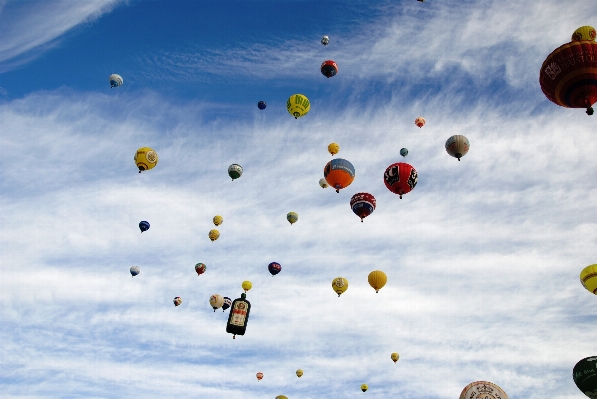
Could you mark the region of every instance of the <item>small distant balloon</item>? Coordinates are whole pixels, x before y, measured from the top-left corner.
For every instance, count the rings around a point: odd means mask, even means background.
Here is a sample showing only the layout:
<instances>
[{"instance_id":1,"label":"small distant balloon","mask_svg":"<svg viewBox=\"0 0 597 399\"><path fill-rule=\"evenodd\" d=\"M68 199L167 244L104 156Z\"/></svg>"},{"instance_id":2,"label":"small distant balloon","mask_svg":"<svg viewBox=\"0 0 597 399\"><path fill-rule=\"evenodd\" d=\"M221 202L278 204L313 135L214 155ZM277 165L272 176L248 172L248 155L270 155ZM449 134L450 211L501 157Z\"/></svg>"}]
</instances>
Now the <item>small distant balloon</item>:
<instances>
[{"instance_id":1,"label":"small distant balloon","mask_svg":"<svg viewBox=\"0 0 597 399\"><path fill-rule=\"evenodd\" d=\"M224 297L224 302L222 306L222 308L223 312L229 308L231 307L232 302L231 298L227 297Z\"/></svg>"},{"instance_id":2,"label":"small distant balloon","mask_svg":"<svg viewBox=\"0 0 597 399\"><path fill-rule=\"evenodd\" d=\"M289 113L295 117L296 119L305 115L309 112L310 108L310 103L308 99L305 95L301 94L295 94L290 97L287 102L287 109Z\"/></svg>"},{"instance_id":3,"label":"small distant balloon","mask_svg":"<svg viewBox=\"0 0 597 399\"><path fill-rule=\"evenodd\" d=\"M267 103L263 101L259 101L257 105L260 110L262 110L266 109Z\"/></svg>"},{"instance_id":4,"label":"small distant balloon","mask_svg":"<svg viewBox=\"0 0 597 399\"><path fill-rule=\"evenodd\" d=\"M387 277L386 275L383 271L377 270L371 272L368 276L368 281L371 287L375 289L376 293L378 293L381 288L387 283Z\"/></svg>"},{"instance_id":5,"label":"small distant balloon","mask_svg":"<svg viewBox=\"0 0 597 399\"><path fill-rule=\"evenodd\" d=\"M201 274L205 273L206 269L206 265L202 263L197 263L195 266L195 270L198 276L202 275Z\"/></svg>"},{"instance_id":6,"label":"small distant balloon","mask_svg":"<svg viewBox=\"0 0 597 399\"><path fill-rule=\"evenodd\" d=\"M298 369L296 372L297 377L299 377L299 378L303 376L303 371L302 369Z\"/></svg>"},{"instance_id":7,"label":"small distant balloon","mask_svg":"<svg viewBox=\"0 0 597 399\"><path fill-rule=\"evenodd\" d=\"M425 125L426 121L423 117L419 117L415 119L415 125L421 128Z\"/></svg>"},{"instance_id":8,"label":"small distant balloon","mask_svg":"<svg viewBox=\"0 0 597 399\"><path fill-rule=\"evenodd\" d=\"M233 181L236 179L240 178L242 176L243 170L241 166L237 164L233 164L229 166L228 171L229 176L231 177Z\"/></svg>"},{"instance_id":9,"label":"small distant balloon","mask_svg":"<svg viewBox=\"0 0 597 399\"><path fill-rule=\"evenodd\" d=\"M256 377L259 382L263 377L263 373L262 372L258 372L257 374L256 372Z\"/></svg>"},{"instance_id":10,"label":"small distant balloon","mask_svg":"<svg viewBox=\"0 0 597 399\"><path fill-rule=\"evenodd\" d=\"M404 148L403 147L400 151L400 155L404 157L406 157L407 156L409 152L408 149Z\"/></svg>"},{"instance_id":11,"label":"small distant balloon","mask_svg":"<svg viewBox=\"0 0 597 399\"><path fill-rule=\"evenodd\" d=\"M143 171L153 169L157 165L158 161L158 156L156 152L152 149L148 147L143 147L138 149L134 157L134 160L138 168L140 173Z\"/></svg>"},{"instance_id":12,"label":"small distant balloon","mask_svg":"<svg viewBox=\"0 0 597 399\"><path fill-rule=\"evenodd\" d=\"M338 72L338 65L332 60L327 60L322 63L322 64L320 68L321 73L328 78L335 76Z\"/></svg>"},{"instance_id":13,"label":"small distant balloon","mask_svg":"<svg viewBox=\"0 0 597 399\"><path fill-rule=\"evenodd\" d=\"M340 147L337 143L333 142L328 145L328 152L333 156L339 152L340 148Z\"/></svg>"},{"instance_id":14,"label":"small distant balloon","mask_svg":"<svg viewBox=\"0 0 597 399\"><path fill-rule=\"evenodd\" d=\"M366 392L368 389L368 385L366 384L362 384L360 388L361 388L362 392Z\"/></svg>"},{"instance_id":15,"label":"small distant balloon","mask_svg":"<svg viewBox=\"0 0 597 399\"><path fill-rule=\"evenodd\" d=\"M348 280L342 277L337 277L339 278L335 278L332 282L332 287L334 290L338 295L338 297L347 290L348 286Z\"/></svg>"},{"instance_id":16,"label":"small distant balloon","mask_svg":"<svg viewBox=\"0 0 597 399\"><path fill-rule=\"evenodd\" d=\"M375 197L371 194L362 192L363 193L358 193L353 196L350 201L350 205L354 213L361 218L361 222L375 210L376 206L376 201Z\"/></svg>"},{"instance_id":17,"label":"small distant balloon","mask_svg":"<svg viewBox=\"0 0 597 399\"><path fill-rule=\"evenodd\" d=\"M399 359L399 354L395 352L391 354L391 358L394 362L395 364Z\"/></svg>"},{"instance_id":18,"label":"small distant balloon","mask_svg":"<svg viewBox=\"0 0 597 399\"><path fill-rule=\"evenodd\" d=\"M276 275L280 272L282 268L280 264L276 262L272 262L268 265L268 269L269 271L272 275L272 277Z\"/></svg>"},{"instance_id":19,"label":"small distant balloon","mask_svg":"<svg viewBox=\"0 0 597 399\"><path fill-rule=\"evenodd\" d=\"M321 40L322 45L327 46L329 43L329 37L326 35L324 35Z\"/></svg>"},{"instance_id":20,"label":"small distant balloon","mask_svg":"<svg viewBox=\"0 0 597 399\"><path fill-rule=\"evenodd\" d=\"M123 79L120 75L116 74L113 74L109 76L109 80L111 87L112 88L120 86L123 84Z\"/></svg>"},{"instance_id":21,"label":"small distant balloon","mask_svg":"<svg viewBox=\"0 0 597 399\"><path fill-rule=\"evenodd\" d=\"M249 281L244 281L241 286L245 292L245 293L251 289L252 287L252 283Z\"/></svg>"},{"instance_id":22,"label":"small distant balloon","mask_svg":"<svg viewBox=\"0 0 597 399\"><path fill-rule=\"evenodd\" d=\"M319 180L319 184L322 188L326 189L325 188L329 187L329 186L326 180L324 179L326 178L322 178Z\"/></svg>"},{"instance_id":23,"label":"small distant balloon","mask_svg":"<svg viewBox=\"0 0 597 399\"><path fill-rule=\"evenodd\" d=\"M298 218L298 214L294 212L289 212L287 215L287 219L288 221L291 225L297 222Z\"/></svg>"},{"instance_id":24,"label":"small distant balloon","mask_svg":"<svg viewBox=\"0 0 597 399\"><path fill-rule=\"evenodd\" d=\"M214 229L213 229L209 232L208 236L212 242L213 242L219 238L220 237L220 233L218 230Z\"/></svg>"},{"instance_id":25,"label":"small distant balloon","mask_svg":"<svg viewBox=\"0 0 597 399\"><path fill-rule=\"evenodd\" d=\"M146 221L142 221L139 223L139 227L141 231L141 233L148 230L150 228L150 224Z\"/></svg>"},{"instance_id":26,"label":"small distant balloon","mask_svg":"<svg viewBox=\"0 0 597 399\"><path fill-rule=\"evenodd\" d=\"M215 215L217 216L214 216L213 221L214 225L217 226L221 225L223 222L223 217L219 215Z\"/></svg>"},{"instance_id":27,"label":"small distant balloon","mask_svg":"<svg viewBox=\"0 0 597 399\"><path fill-rule=\"evenodd\" d=\"M173 300L173 302L176 307L182 304L182 298L180 297L175 297Z\"/></svg>"},{"instance_id":28,"label":"small distant balloon","mask_svg":"<svg viewBox=\"0 0 597 399\"><path fill-rule=\"evenodd\" d=\"M132 277L137 276L140 272L140 268L137 266L133 266L130 268L130 272L132 276Z\"/></svg>"},{"instance_id":29,"label":"small distant balloon","mask_svg":"<svg viewBox=\"0 0 597 399\"><path fill-rule=\"evenodd\" d=\"M222 307L224 303L224 297L218 294L213 294L215 295L210 296L209 301L210 305L214 310L214 312L218 309Z\"/></svg>"},{"instance_id":30,"label":"small distant balloon","mask_svg":"<svg viewBox=\"0 0 597 399\"><path fill-rule=\"evenodd\" d=\"M470 145L469 141L465 136L461 135L453 135L447 140L445 144L445 148L448 154L456 158L460 161L460 158L464 156L469 151Z\"/></svg>"}]
</instances>

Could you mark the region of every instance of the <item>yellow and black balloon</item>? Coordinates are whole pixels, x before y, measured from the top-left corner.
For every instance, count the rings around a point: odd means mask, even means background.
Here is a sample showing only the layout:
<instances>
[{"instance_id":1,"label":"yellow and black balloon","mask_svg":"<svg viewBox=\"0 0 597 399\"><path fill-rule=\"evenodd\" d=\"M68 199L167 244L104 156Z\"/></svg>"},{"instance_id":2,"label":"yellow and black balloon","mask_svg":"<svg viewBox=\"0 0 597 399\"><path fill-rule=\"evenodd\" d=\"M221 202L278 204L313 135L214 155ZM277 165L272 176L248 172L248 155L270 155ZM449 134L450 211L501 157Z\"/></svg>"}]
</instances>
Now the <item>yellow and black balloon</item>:
<instances>
[{"instance_id":1,"label":"yellow and black balloon","mask_svg":"<svg viewBox=\"0 0 597 399\"><path fill-rule=\"evenodd\" d=\"M208 236L213 243L216 240L220 237L220 233L217 229L213 229L209 232Z\"/></svg>"},{"instance_id":2,"label":"yellow and black balloon","mask_svg":"<svg viewBox=\"0 0 597 399\"><path fill-rule=\"evenodd\" d=\"M584 288L593 294L597 295L597 264L593 264L586 267L582 270L580 276L580 280Z\"/></svg>"},{"instance_id":3,"label":"yellow and black balloon","mask_svg":"<svg viewBox=\"0 0 597 399\"><path fill-rule=\"evenodd\" d=\"M152 149L148 147L143 147L138 149L134 157L134 160L138 168L140 173L143 171L153 169L157 165L158 161L158 156L156 152Z\"/></svg>"},{"instance_id":4,"label":"yellow and black balloon","mask_svg":"<svg viewBox=\"0 0 597 399\"><path fill-rule=\"evenodd\" d=\"M309 112L310 108L310 103L307 97L302 94L294 94L288 99L287 104L287 111L297 119L305 115Z\"/></svg>"},{"instance_id":5,"label":"yellow and black balloon","mask_svg":"<svg viewBox=\"0 0 597 399\"><path fill-rule=\"evenodd\" d=\"M335 278L332 282L332 286L334 290L338 295L338 297L347 290L348 286L348 280L342 277L337 277L339 278Z\"/></svg>"},{"instance_id":6,"label":"yellow and black balloon","mask_svg":"<svg viewBox=\"0 0 597 399\"><path fill-rule=\"evenodd\" d=\"M368 389L368 385L366 384L362 384L360 388L361 388L362 392L366 392Z\"/></svg>"}]
</instances>

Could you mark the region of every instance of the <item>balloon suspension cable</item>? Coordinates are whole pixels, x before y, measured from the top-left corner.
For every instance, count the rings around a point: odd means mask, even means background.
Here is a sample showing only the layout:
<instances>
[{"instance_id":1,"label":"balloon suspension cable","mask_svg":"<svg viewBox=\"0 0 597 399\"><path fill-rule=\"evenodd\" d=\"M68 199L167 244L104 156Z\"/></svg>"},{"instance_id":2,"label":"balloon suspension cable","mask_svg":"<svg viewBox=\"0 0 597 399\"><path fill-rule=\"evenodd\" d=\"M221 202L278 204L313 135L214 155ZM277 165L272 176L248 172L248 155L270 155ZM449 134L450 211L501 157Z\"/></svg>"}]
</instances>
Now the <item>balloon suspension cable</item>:
<instances>
[{"instance_id":1,"label":"balloon suspension cable","mask_svg":"<svg viewBox=\"0 0 597 399\"><path fill-rule=\"evenodd\" d=\"M336 192L339 193L339 189L336 189Z\"/></svg>"},{"instance_id":2,"label":"balloon suspension cable","mask_svg":"<svg viewBox=\"0 0 597 399\"><path fill-rule=\"evenodd\" d=\"M234 340L236 335L236 334L234 334L233 337Z\"/></svg>"}]
</instances>

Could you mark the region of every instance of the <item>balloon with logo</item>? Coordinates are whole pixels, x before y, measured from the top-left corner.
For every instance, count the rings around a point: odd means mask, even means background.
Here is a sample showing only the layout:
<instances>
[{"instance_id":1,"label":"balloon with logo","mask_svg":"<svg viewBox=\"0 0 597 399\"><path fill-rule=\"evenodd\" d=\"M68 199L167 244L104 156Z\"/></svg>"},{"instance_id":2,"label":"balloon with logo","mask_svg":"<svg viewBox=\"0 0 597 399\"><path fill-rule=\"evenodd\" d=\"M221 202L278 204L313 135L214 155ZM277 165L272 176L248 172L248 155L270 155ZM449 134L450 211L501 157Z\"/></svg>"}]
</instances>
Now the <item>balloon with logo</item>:
<instances>
[{"instance_id":1,"label":"balloon with logo","mask_svg":"<svg viewBox=\"0 0 597 399\"><path fill-rule=\"evenodd\" d=\"M262 372L258 372L257 374L256 372L256 377L259 382L263 377L263 373Z\"/></svg>"},{"instance_id":2,"label":"balloon with logo","mask_svg":"<svg viewBox=\"0 0 597 399\"><path fill-rule=\"evenodd\" d=\"M400 155L404 157L406 157L408 154L408 149L404 148L403 147L400 151Z\"/></svg>"},{"instance_id":3,"label":"balloon with logo","mask_svg":"<svg viewBox=\"0 0 597 399\"><path fill-rule=\"evenodd\" d=\"M579 361L573 368L573 379L578 389L591 399L597 398L597 356L590 356Z\"/></svg>"},{"instance_id":4,"label":"balloon with logo","mask_svg":"<svg viewBox=\"0 0 597 399\"><path fill-rule=\"evenodd\" d=\"M264 110L265 109L267 105L266 106L266 102L262 101L259 101L258 103L258 107L260 110Z\"/></svg>"},{"instance_id":5,"label":"balloon with logo","mask_svg":"<svg viewBox=\"0 0 597 399\"><path fill-rule=\"evenodd\" d=\"M303 371L302 369L298 369L296 372L297 377L301 378L303 375Z\"/></svg>"},{"instance_id":6,"label":"balloon with logo","mask_svg":"<svg viewBox=\"0 0 597 399\"><path fill-rule=\"evenodd\" d=\"M156 152L152 149L148 147L143 147L138 149L134 157L134 160L140 172L152 169L157 165L158 161L158 157Z\"/></svg>"},{"instance_id":7,"label":"balloon with logo","mask_svg":"<svg viewBox=\"0 0 597 399\"><path fill-rule=\"evenodd\" d=\"M268 265L268 269L269 271L272 275L272 277L276 275L280 272L282 268L280 264L276 262L272 262Z\"/></svg>"},{"instance_id":8,"label":"balloon with logo","mask_svg":"<svg viewBox=\"0 0 597 399\"><path fill-rule=\"evenodd\" d=\"M132 277L137 276L140 272L140 268L137 266L133 266L130 268L130 272L132 276Z\"/></svg>"},{"instance_id":9,"label":"balloon with logo","mask_svg":"<svg viewBox=\"0 0 597 399\"><path fill-rule=\"evenodd\" d=\"M392 192L399 195L401 200L403 195L410 192L416 186L418 179L417 171L410 164L399 162L400 163L395 163L389 166L384 173L384 182L387 188Z\"/></svg>"},{"instance_id":10,"label":"balloon with logo","mask_svg":"<svg viewBox=\"0 0 597 399\"><path fill-rule=\"evenodd\" d=\"M232 302L231 298L227 297L224 297L224 301L222 307L223 313L226 310L231 307Z\"/></svg>"},{"instance_id":11,"label":"balloon with logo","mask_svg":"<svg viewBox=\"0 0 597 399\"><path fill-rule=\"evenodd\" d=\"M224 297L218 294L215 294L211 296L210 295L209 302L211 306L214 310L214 312L218 309L222 307L224 303Z\"/></svg>"},{"instance_id":12,"label":"balloon with logo","mask_svg":"<svg viewBox=\"0 0 597 399\"><path fill-rule=\"evenodd\" d=\"M490 382L484 381L476 381L466 386L461 393L459 399L481 398L486 399L509 399L507 394L498 386Z\"/></svg>"},{"instance_id":13,"label":"balloon with logo","mask_svg":"<svg viewBox=\"0 0 597 399\"><path fill-rule=\"evenodd\" d=\"M368 276L368 281L371 287L378 293L381 288L387 283L387 277L385 273L382 271L376 270L371 272Z\"/></svg>"},{"instance_id":14,"label":"balloon with logo","mask_svg":"<svg viewBox=\"0 0 597 399\"><path fill-rule=\"evenodd\" d=\"M202 263L197 263L195 266L195 270L198 276L202 275L201 274L205 273L206 269L206 265Z\"/></svg>"},{"instance_id":15,"label":"balloon with logo","mask_svg":"<svg viewBox=\"0 0 597 399\"><path fill-rule=\"evenodd\" d=\"M395 364L399 359L399 354L395 352L391 354L391 358L394 362Z\"/></svg>"},{"instance_id":16,"label":"balloon with logo","mask_svg":"<svg viewBox=\"0 0 597 399\"><path fill-rule=\"evenodd\" d=\"M328 145L328 152L333 156L339 152L340 148L339 144L338 144L334 142Z\"/></svg>"},{"instance_id":17,"label":"balloon with logo","mask_svg":"<svg viewBox=\"0 0 597 399\"><path fill-rule=\"evenodd\" d=\"M222 224L223 222L223 217L219 215L217 215L213 217L213 222L215 226L218 226Z\"/></svg>"},{"instance_id":18,"label":"balloon with logo","mask_svg":"<svg viewBox=\"0 0 597 399\"><path fill-rule=\"evenodd\" d=\"M319 181L319 185L323 188L325 189L325 188L329 187L329 186L325 178L321 178Z\"/></svg>"},{"instance_id":19,"label":"balloon with logo","mask_svg":"<svg viewBox=\"0 0 597 399\"><path fill-rule=\"evenodd\" d=\"M335 188L338 194L339 190L347 187L354 181L355 175L355 170L353 165L345 159L337 158L328 162L324 168L324 176L327 182L331 187Z\"/></svg>"},{"instance_id":20,"label":"balloon with logo","mask_svg":"<svg viewBox=\"0 0 597 399\"><path fill-rule=\"evenodd\" d=\"M173 302L176 308L177 307L182 304L182 298L177 296L173 300Z\"/></svg>"},{"instance_id":21,"label":"balloon with logo","mask_svg":"<svg viewBox=\"0 0 597 399\"><path fill-rule=\"evenodd\" d=\"M335 278L332 282L332 287L334 290L338 295L338 297L347 290L348 286L348 280L342 277L337 277L339 278Z\"/></svg>"},{"instance_id":22,"label":"balloon with logo","mask_svg":"<svg viewBox=\"0 0 597 399\"><path fill-rule=\"evenodd\" d=\"M139 227L141 231L141 233L148 230L150 228L150 224L146 221L142 221L139 223Z\"/></svg>"},{"instance_id":23,"label":"balloon with logo","mask_svg":"<svg viewBox=\"0 0 597 399\"><path fill-rule=\"evenodd\" d=\"M366 392L368 389L368 385L366 384L362 384L360 388L361 388L362 392Z\"/></svg>"},{"instance_id":24,"label":"balloon with logo","mask_svg":"<svg viewBox=\"0 0 597 399\"><path fill-rule=\"evenodd\" d=\"M554 103L560 106L568 108L585 108L588 115L593 115L594 111L592 107L597 101L597 57L593 55L597 54L597 45L595 41L597 33L594 27L584 26L577 29L572 36L572 41L562 45L549 54L541 66L539 77L540 86L545 96Z\"/></svg>"},{"instance_id":25,"label":"balloon with logo","mask_svg":"<svg viewBox=\"0 0 597 399\"><path fill-rule=\"evenodd\" d=\"M597 295L597 264L593 264L586 267L581 271L580 278L581 283L585 289L594 294Z\"/></svg>"},{"instance_id":26,"label":"balloon with logo","mask_svg":"<svg viewBox=\"0 0 597 399\"><path fill-rule=\"evenodd\" d=\"M289 212L287 215L287 219L288 221L291 225L297 222L298 218L298 214L294 212Z\"/></svg>"},{"instance_id":27,"label":"balloon with logo","mask_svg":"<svg viewBox=\"0 0 597 399\"><path fill-rule=\"evenodd\" d=\"M460 158L464 156L469 151L470 145L469 141L465 136L461 135L453 135L447 140L445 144L445 148L448 154L456 158L460 161Z\"/></svg>"},{"instance_id":28,"label":"balloon with logo","mask_svg":"<svg viewBox=\"0 0 597 399\"><path fill-rule=\"evenodd\" d=\"M426 121L423 117L419 117L415 119L415 125L421 128L425 125Z\"/></svg>"},{"instance_id":29,"label":"balloon with logo","mask_svg":"<svg viewBox=\"0 0 597 399\"><path fill-rule=\"evenodd\" d=\"M320 70L322 74L328 78L332 77L336 75L338 71L338 67L336 63L332 60L325 60L321 65Z\"/></svg>"},{"instance_id":30,"label":"balloon with logo","mask_svg":"<svg viewBox=\"0 0 597 399\"><path fill-rule=\"evenodd\" d=\"M121 86L123 83L123 79L120 75L116 74L112 74L109 76L109 80L111 87L112 88Z\"/></svg>"},{"instance_id":31,"label":"balloon with logo","mask_svg":"<svg viewBox=\"0 0 597 399\"><path fill-rule=\"evenodd\" d=\"M363 222L363 219L371 214L375 210L376 206L376 200L374 196L368 193L361 192L363 193L358 193L353 196L350 201L350 205L354 213L361 218L361 222Z\"/></svg>"},{"instance_id":32,"label":"balloon with logo","mask_svg":"<svg viewBox=\"0 0 597 399\"><path fill-rule=\"evenodd\" d=\"M229 166L228 171L229 176L232 178L232 181L241 177L243 172L243 170L241 166L237 164L233 164Z\"/></svg>"},{"instance_id":33,"label":"balloon with logo","mask_svg":"<svg viewBox=\"0 0 597 399\"><path fill-rule=\"evenodd\" d=\"M329 43L329 37L326 35L324 35L321 40L322 45L327 46Z\"/></svg>"},{"instance_id":34,"label":"balloon with logo","mask_svg":"<svg viewBox=\"0 0 597 399\"><path fill-rule=\"evenodd\" d=\"M208 234L208 236L213 243L216 240L220 237L220 233L218 230L214 229L212 229Z\"/></svg>"},{"instance_id":35,"label":"balloon with logo","mask_svg":"<svg viewBox=\"0 0 597 399\"><path fill-rule=\"evenodd\" d=\"M309 112L310 108L310 103L307 97L302 94L294 94L288 99L287 104L287 109L289 113L295 117L296 119L305 115Z\"/></svg>"}]
</instances>

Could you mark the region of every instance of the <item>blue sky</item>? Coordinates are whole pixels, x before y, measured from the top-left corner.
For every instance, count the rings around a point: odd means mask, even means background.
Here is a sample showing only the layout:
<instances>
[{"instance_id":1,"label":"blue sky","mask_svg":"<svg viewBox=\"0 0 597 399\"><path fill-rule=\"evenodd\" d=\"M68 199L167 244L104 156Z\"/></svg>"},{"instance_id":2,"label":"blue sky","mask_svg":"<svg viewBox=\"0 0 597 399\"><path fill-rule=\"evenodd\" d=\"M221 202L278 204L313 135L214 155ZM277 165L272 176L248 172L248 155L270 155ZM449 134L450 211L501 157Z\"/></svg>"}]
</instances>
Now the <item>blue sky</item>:
<instances>
[{"instance_id":1,"label":"blue sky","mask_svg":"<svg viewBox=\"0 0 597 399\"><path fill-rule=\"evenodd\" d=\"M77 397L96 398L132 397L273 398L282 394L290 398L456 398L468 383L479 380L496 382L511 397L570 399L584 397L571 380L575 362L594 353L595 298L578 282L581 269L595 261L597 203L595 121L581 110L560 108L546 99L538 86L539 69L547 54L567 41L577 26L597 24L595 0L523 2L513 0L360 2L356 1L0 1L0 389L7 398ZM212 293L238 298L243 280L254 282L248 298L253 305L246 335L233 340L225 331L227 313L213 312L208 301ZM339 193L317 186L330 156L326 145L335 141L356 170L355 182ZM382 178L386 166L402 160L401 147L410 149L406 160L418 170L418 186L401 200L385 188ZM361 224L348 205L352 194L365 191L377 197L377 210ZM132 159L137 147L150 146L160 155L158 167L139 175ZM444 142L453 134L465 134L472 147L460 163L445 152ZM288 96L304 93L311 101L311 112L296 121L284 108ZM378 294L366 283L369 271L385 270L389 282ZM339 74L327 80L318 69L327 58L338 62ZM220 239L213 243L207 237L215 214L223 215ZM347 277L350 287L339 299L331 287L332 278ZM244 175L232 183L226 172L231 163L243 165ZM124 86L110 90L108 78L114 72L124 77ZM266 268L272 260L281 263L283 272L272 278ZM285 216L290 210L299 213L299 221L290 227ZM193 270L198 261L207 264L207 272L198 277ZM142 219L151 222L150 230L140 235L137 225ZM423 115L428 124L420 130L413 121ZM130 278L131 265L140 266L141 275ZM324 33L331 38L327 48L318 43ZM389 359L392 351L401 354L397 365ZM175 295L184 298L181 307L172 306ZM267 101L267 110L258 111L257 101Z\"/></svg>"}]
</instances>

